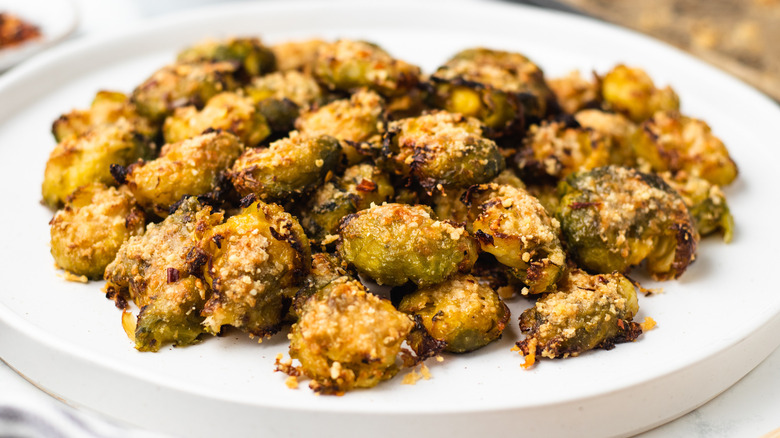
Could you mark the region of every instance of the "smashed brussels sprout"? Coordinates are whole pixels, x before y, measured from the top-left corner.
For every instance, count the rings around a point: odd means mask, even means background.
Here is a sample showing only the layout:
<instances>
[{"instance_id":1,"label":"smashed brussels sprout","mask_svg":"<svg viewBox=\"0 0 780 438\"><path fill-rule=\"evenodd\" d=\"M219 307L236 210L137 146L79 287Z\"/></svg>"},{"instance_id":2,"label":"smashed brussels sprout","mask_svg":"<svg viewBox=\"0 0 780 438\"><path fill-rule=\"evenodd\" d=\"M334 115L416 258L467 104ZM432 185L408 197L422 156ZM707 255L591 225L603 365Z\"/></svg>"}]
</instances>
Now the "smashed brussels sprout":
<instances>
[{"instance_id":1,"label":"smashed brussels sprout","mask_svg":"<svg viewBox=\"0 0 780 438\"><path fill-rule=\"evenodd\" d=\"M201 312L210 294L210 288L201 275L204 260L193 250L209 229L221 223L224 216L220 213L213 213L210 207L201 205L194 196L184 200L175 212L158 224L149 224L145 234L131 237L119 250L116 257L105 270L107 296L114 298L118 304L129 298L140 308L136 323L129 334L134 338L135 346L139 351L156 351L170 341L178 345L193 344L204 330Z\"/></svg>"},{"instance_id":2,"label":"smashed brussels sprout","mask_svg":"<svg viewBox=\"0 0 780 438\"><path fill-rule=\"evenodd\" d=\"M562 122L544 122L540 125L534 125L529 129L522 148L516 156L517 165L523 175L548 177L557 180L577 171L590 169L610 164L611 151L613 146L610 138L602 135L596 131L568 125Z\"/></svg>"},{"instance_id":3,"label":"smashed brussels sprout","mask_svg":"<svg viewBox=\"0 0 780 438\"><path fill-rule=\"evenodd\" d=\"M106 267L115 257L121 245L132 236L143 234L145 227L145 219L143 211L137 207L134 199L128 191L105 186L99 182L79 187L68 199L63 209L59 210L50 222L51 252L58 266L67 271L77 275L83 275L90 279L102 279Z\"/></svg>"},{"instance_id":4,"label":"smashed brussels sprout","mask_svg":"<svg viewBox=\"0 0 780 438\"><path fill-rule=\"evenodd\" d=\"M403 342L414 326L410 317L394 308L391 303L368 292L360 282L342 277L330 282L304 303L299 320L292 327L290 335L290 356L300 361L303 373L314 381L309 385L313 390L327 394L340 393L355 388L368 388L392 377L399 371L398 357Z\"/></svg>"},{"instance_id":5,"label":"smashed brussels sprout","mask_svg":"<svg viewBox=\"0 0 780 438\"><path fill-rule=\"evenodd\" d=\"M237 159L245 148L237 137L229 132L211 132L175 143L166 144L162 149L159 158L150 161L134 163L122 171L116 172L119 179L123 179L141 206L161 217L167 216L171 207L185 195L197 196L205 194L217 188L220 175Z\"/></svg>"},{"instance_id":6,"label":"smashed brussels sprout","mask_svg":"<svg viewBox=\"0 0 780 438\"><path fill-rule=\"evenodd\" d=\"M330 89L345 91L350 91L363 87L367 87L386 97L404 94L416 86L419 81L420 68L394 58L384 50L375 44L363 41L343 39L333 43L324 45L318 48L312 74Z\"/></svg>"},{"instance_id":7,"label":"smashed brussels sprout","mask_svg":"<svg viewBox=\"0 0 780 438\"><path fill-rule=\"evenodd\" d=\"M254 194L262 201L282 201L312 191L322 184L328 175L331 175L338 165L341 149L338 139L328 136L320 136L310 137L293 131L290 136L272 143L268 148L256 149L247 149L236 161L228 173L229 177L237 191L242 195Z\"/></svg>"},{"instance_id":8,"label":"smashed brussels sprout","mask_svg":"<svg viewBox=\"0 0 780 438\"><path fill-rule=\"evenodd\" d=\"M200 108L212 97L222 92L235 90L238 86L238 82L235 77L236 71L236 66L229 62L222 62L210 63L178 63L165 66L154 73L144 82L134 89L130 101L136 106L139 113L155 122L162 122L164 118L172 114L175 108L190 105Z\"/></svg>"},{"instance_id":9,"label":"smashed brussels sprout","mask_svg":"<svg viewBox=\"0 0 780 438\"><path fill-rule=\"evenodd\" d=\"M430 194L448 188L465 188L472 185L490 181L504 169L505 161L495 142L482 136L482 126L478 120L443 111L437 111L418 117L392 122L384 138L383 153L387 166L397 174L413 178Z\"/></svg>"},{"instance_id":10,"label":"smashed brussels sprout","mask_svg":"<svg viewBox=\"0 0 780 438\"><path fill-rule=\"evenodd\" d=\"M671 188L658 175L642 173L636 169L616 166L607 166L590 171L574 174L562 182L559 188L561 198L558 215L563 233L572 256L580 266L599 273L624 272L646 259L646 270L656 279L663 280L679 277L694 259L698 236L692 219L684 202L675 190Z\"/></svg>"},{"instance_id":11,"label":"smashed brussels sprout","mask_svg":"<svg viewBox=\"0 0 780 438\"><path fill-rule=\"evenodd\" d=\"M69 137L57 144L50 154L46 165L42 187L43 200L49 207L56 207L63 204L68 196L81 186L97 182L110 185L115 182L111 172L111 165L127 165L137 160L151 157L154 151L153 145L136 131L136 127L124 119L120 119L116 123L99 125L78 137Z\"/></svg>"},{"instance_id":12,"label":"smashed brussels sprout","mask_svg":"<svg viewBox=\"0 0 780 438\"><path fill-rule=\"evenodd\" d=\"M240 71L250 76L256 76L273 71L276 67L276 60L273 52L262 44L258 38L230 38L225 40L208 40L192 46L180 52L177 57L177 61L183 63L210 62L228 62L239 66Z\"/></svg>"},{"instance_id":13,"label":"smashed brussels sprout","mask_svg":"<svg viewBox=\"0 0 780 438\"><path fill-rule=\"evenodd\" d=\"M688 174L705 179L711 183L722 186L730 184L737 176L737 168L722 141L712 133L710 128L704 121L684 116L675 111L657 113L651 118L640 125L631 138L633 150L639 160L647 163L654 172L670 171L674 173L684 171Z\"/></svg>"},{"instance_id":14,"label":"smashed brussels sprout","mask_svg":"<svg viewBox=\"0 0 780 438\"><path fill-rule=\"evenodd\" d=\"M610 109L624 114L633 121L639 123L647 119L658 111L678 110L680 105L678 96L672 88L668 86L662 89L657 88L652 80L644 70L619 64L606 74L601 81L601 91L604 101Z\"/></svg>"},{"instance_id":15,"label":"smashed brussels sprout","mask_svg":"<svg viewBox=\"0 0 780 438\"><path fill-rule=\"evenodd\" d=\"M122 119L130 123L138 134L151 139L155 137L159 127L148 119L139 115L135 106L124 93L112 91L98 91L88 110L74 110L59 117L52 125L52 132L56 140L60 142L66 139L79 137L91 129L101 125L115 123Z\"/></svg>"},{"instance_id":16,"label":"smashed brussels sprout","mask_svg":"<svg viewBox=\"0 0 780 438\"><path fill-rule=\"evenodd\" d=\"M477 259L477 245L465 229L445 221L438 221L433 218L430 208L418 205L383 204L346 216L342 221L339 229L340 239L338 245L339 253L344 260L352 265L361 273L384 285L399 286L411 281L420 286L436 284L458 272L468 272Z\"/></svg>"},{"instance_id":17,"label":"smashed brussels sprout","mask_svg":"<svg viewBox=\"0 0 780 438\"><path fill-rule=\"evenodd\" d=\"M254 147L271 134L265 117L258 110L250 99L231 92L225 92L212 97L200 111L194 106L189 106L178 108L165 121L163 127L163 133L166 143L176 143L199 135L208 130L224 130L237 136L246 147Z\"/></svg>"},{"instance_id":18,"label":"smashed brussels sprout","mask_svg":"<svg viewBox=\"0 0 780 438\"><path fill-rule=\"evenodd\" d=\"M464 196L466 203L471 206L472 228L482 250L491 254L501 263L511 268L511 272L527 285L524 294L535 294L552 290L565 268L566 258L559 237L559 222L549 215L539 201L523 189L510 186L491 183L470 188Z\"/></svg>"},{"instance_id":19,"label":"smashed brussels sprout","mask_svg":"<svg viewBox=\"0 0 780 438\"><path fill-rule=\"evenodd\" d=\"M611 349L618 343L633 341L643 332L640 325L632 321L638 310L638 303L634 285L625 277L619 273L591 275L576 269L569 272L557 291L543 296L533 306L522 313L520 317L520 329L527 336L517 344L524 355L552 358L563 358L577 355L596 348Z\"/></svg>"},{"instance_id":20,"label":"smashed brussels sprout","mask_svg":"<svg viewBox=\"0 0 780 438\"><path fill-rule=\"evenodd\" d=\"M472 275L456 275L439 284L419 289L403 297L398 307L400 311L420 317L424 327L432 337L446 343L444 350L457 353L464 353L478 349L499 338L510 316L509 310L494 290L482 284Z\"/></svg>"},{"instance_id":21,"label":"smashed brussels sprout","mask_svg":"<svg viewBox=\"0 0 780 438\"><path fill-rule=\"evenodd\" d=\"M224 325L231 325L259 337L268 336L278 331L291 299L305 278L311 265L311 253L308 240L297 220L277 205L256 201L208 232L201 241L200 248L209 260L204 272L211 284L213 292L202 313L206 317L204 324L210 333L218 334Z\"/></svg>"},{"instance_id":22,"label":"smashed brussels sprout","mask_svg":"<svg viewBox=\"0 0 780 438\"><path fill-rule=\"evenodd\" d=\"M367 155L360 152L360 144L369 142L378 145L385 127L384 119L384 100L377 93L364 89L356 91L349 99L337 100L318 108L314 108L303 112L295 122L295 127L302 133L308 135L328 135L336 138L341 141L342 155L342 162L348 165L356 164L367 159Z\"/></svg>"},{"instance_id":23,"label":"smashed brussels sprout","mask_svg":"<svg viewBox=\"0 0 780 438\"><path fill-rule=\"evenodd\" d=\"M543 71L525 56L518 53L481 48L464 50L458 53L432 74L430 80L434 89L431 95L432 106L479 119L487 128L487 134L492 137L496 137L517 132L523 128L526 121L537 121L545 116L555 98L545 81Z\"/></svg>"}]
</instances>

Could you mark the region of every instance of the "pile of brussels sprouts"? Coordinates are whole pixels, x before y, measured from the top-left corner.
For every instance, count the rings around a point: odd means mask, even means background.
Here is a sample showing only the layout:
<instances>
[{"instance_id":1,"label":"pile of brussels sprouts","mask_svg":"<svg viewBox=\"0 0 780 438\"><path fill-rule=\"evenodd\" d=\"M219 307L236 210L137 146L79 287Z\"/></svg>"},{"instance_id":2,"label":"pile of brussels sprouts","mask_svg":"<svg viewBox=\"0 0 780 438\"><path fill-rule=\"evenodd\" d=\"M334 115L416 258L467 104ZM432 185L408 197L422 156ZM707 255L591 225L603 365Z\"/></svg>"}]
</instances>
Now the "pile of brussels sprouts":
<instances>
[{"instance_id":1,"label":"pile of brussels sprouts","mask_svg":"<svg viewBox=\"0 0 780 438\"><path fill-rule=\"evenodd\" d=\"M636 339L649 326L632 321L638 310L637 285L624 275L639 265L657 280L676 280L694 260L700 237L719 232L729 242L734 225L722 189L738 174L726 148L703 121L680 114L678 96L670 87L658 88L643 70L622 65L587 79L578 72L549 80L535 63L518 53L480 48L461 50L429 75L368 42L306 40L267 46L255 37L204 42L181 51L173 62L154 72L128 94L100 90L89 108L66 113L52 124L57 143L47 162L42 189L43 202L56 211L51 222L51 251L58 266L77 278L105 281L105 295L123 310L122 324L138 351L156 351L169 344L188 345L232 329L263 339L289 327L291 361L277 360L277 369L294 377L305 375L315 391L332 394L374 385L441 352L470 353L498 339L511 318L505 300L533 300L532 306L518 317L524 337L516 343L530 367L537 357L562 358Z\"/></svg>"}]
</instances>

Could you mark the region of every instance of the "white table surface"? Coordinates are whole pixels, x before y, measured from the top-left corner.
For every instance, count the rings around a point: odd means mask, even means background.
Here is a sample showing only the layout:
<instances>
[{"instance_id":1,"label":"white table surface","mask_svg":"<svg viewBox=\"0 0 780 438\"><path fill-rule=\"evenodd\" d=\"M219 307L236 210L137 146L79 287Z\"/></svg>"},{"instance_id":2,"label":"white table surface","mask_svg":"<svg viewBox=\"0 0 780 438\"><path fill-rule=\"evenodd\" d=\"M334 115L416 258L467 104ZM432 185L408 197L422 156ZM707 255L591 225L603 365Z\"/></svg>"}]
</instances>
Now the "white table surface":
<instances>
[{"instance_id":1,"label":"white table surface","mask_svg":"<svg viewBox=\"0 0 780 438\"><path fill-rule=\"evenodd\" d=\"M689 437L724 438L758 438L780 429L780 349L778 349L744 378L713 400L675 421L639 435L642 438ZM173 12L178 9L188 8L215 1L210 0L74 0L79 9L80 19L79 26L72 39L130 25L146 17ZM51 397L25 380L0 360L0 407L5 403L22 401L27 406L35 405L49 411L68 413L71 408ZM103 419L98 414L81 410L81 415L89 421L95 434L76 429L61 432L65 437L100 436L144 438L163 437L153 431L117 429L115 423L103 423ZM19 436L17 431L2 430L0 425L0 437ZM35 437L30 430L24 437Z\"/></svg>"}]
</instances>

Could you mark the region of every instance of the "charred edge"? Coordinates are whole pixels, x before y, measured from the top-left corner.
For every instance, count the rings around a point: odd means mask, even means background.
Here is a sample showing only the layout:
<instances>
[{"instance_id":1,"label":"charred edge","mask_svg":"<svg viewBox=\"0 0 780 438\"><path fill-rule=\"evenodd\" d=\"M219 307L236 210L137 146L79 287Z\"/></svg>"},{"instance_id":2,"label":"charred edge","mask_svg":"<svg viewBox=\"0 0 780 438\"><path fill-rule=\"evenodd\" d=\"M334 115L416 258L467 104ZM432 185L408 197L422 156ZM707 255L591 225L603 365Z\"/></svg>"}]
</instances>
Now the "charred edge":
<instances>
[{"instance_id":1,"label":"charred edge","mask_svg":"<svg viewBox=\"0 0 780 438\"><path fill-rule=\"evenodd\" d=\"M413 330L419 335L419 343L414 343L413 349L417 357L416 360L418 363L423 361L426 359L437 355L443 351L447 344L445 341L439 340L430 335L423 324L422 319L418 314L413 316L415 326Z\"/></svg>"},{"instance_id":2,"label":"charred edge","mask_svg":"<svg viewBox=\"0 0 780 438\"><path fill-rule=\"evenodd\" d=\"M242 198L239 202L239 206L242 208L246 208L248 207L257 201L257 197L255 193L250 193Z\"/></svg>"},{"instance_id":3,"label":"charred edge","mask_svg":"<svg viewBox=\"0 0 780 438\"><path fill-rule=\"evenodd\" d=\"M214 134L220 134L224 131L222 129L218 129L211 127L207 127L201 134L201 135Z\"/></svg>"},{"instance_id":4,"label":"charred edge","mask_svg":"<svg viewBox=\"0 0 780 438\"><path fill-rule=\"evenodd\" d=\"M451 79L446 79L436 75L443 69L441 69L431 75L430 80L434 85L448 85L456 87L463 87L470 88L476 91L487 90L485 89L492 90L495 88L483 83L466 79L461 76L457 76Z\"/></svg>"},{"instance_id":5,"label":"charred edge","mask_svg":"<svg viewBox=\"0 0 780 438\"><path fill-rule=\"evenodd\" d=\"M658 134L653 130L653 122L652 118L641 124L642 131L647 135L652 143L657 143L659 138Z\"/></svg>"},{"instance_id":6,"label":"charred edge","mask_svg":"<svg viewBox=\"0 0 780 438\"><path fill-rule=\"evenodd\" d=\"M341 143L351 147L360 155L366 157L376 158L376 154L380 151L369 142L359 142L347 140L339 140ZM342 156L342 164L346 165L346 156Z\"/></svg>"},{"instance_id":7,"label":"charred edge","mask_svg":"<svg viewBox=\"0 0 780 438\"><path fill-rule=\"evenodd\" d=\"M105 295L107 299L114 301L116 307L123 310L127 309L128 305L127 301L123 295L113 286L108 286L107 289L106 295Z\"/></svg>"},{"instance_id":8,"label":"charred edge","mask_svg":"<svg viewBox=\"0 0 780 438\"><path fill-rule=\"evenodd\" d=\"M290 376L294 377L298 377L302 375L301 369L290 364L286 364L281 362L278 357L275 361L275 367L274 372L281 372Z\"/></svg>"},{"instance_id":9,"label":"charred edge","mask_svg":"<svg viewBox=\"0 0 780 438\"><path fill-rule=\"evenodd\" d=\"M676 246L674 259L672 263L672 267L674 278L678 278L687 268L689 264L693 262L695 258L696 242L694 231L690 225L690 221L685 223L675 223L672 227L676 234L677 246Z\"/></svg>"},{"instance_id":10,"label":"charred edge","mask_svg":"<svg viewBox=\"0 0 780 438\"><path fill-rule=\"evenodd\" d=\"M608 350L614 348L615 345L620 343L631 342L637 339L642 333L642 329L640 324L635 322L621 319L618 319L618 325L619 331L615 336L604 341L596 347Z\"/></svg>"},{"instance_id":11,"label":"charred edge","mask_svg":"<svg viewBox=\"0 0 780 438\"><path fill-rule=\"evenodd\" d=\"M468 207L471 207L474 197L481 193L490 189L492 185L488 184L476 184L478 185L473 185L467 188L461 196L460 199L461 202Z\"/></svg>"},{"instance_id":12,"label":"charred edge","mask_svg":"<svg viewBox=\"0 0 780 438\"><path fill-rule=\"evenodd\" d=\"M340 219L338 229L339 233L341 233L349 224L352 220L356 219L359 215L358 213L352 213L347 215L346 215Z\"/></svg>"},{"instance_id":13,"label":"charred edge","mask_svg":"<svg viewBox=\"0 0 780 438\"><path fill-rule=\"evenodd\" d=\"M578 129L582 128L581 124L577 121L573 114L564 113L560 113L553 118L553 122L557 122L562 124L564 128L571 129Z\"/></svg>"},{"instance_id":14,"label":"charred edge","mask_svg":"<svg viewBox=\"0 0 780 438\"><path fill-rule=\"evenodd\" d=\"M173 215L185 202L189 197L189 195L183 195L180 199L171 205L168 209L168 213L169 215Z\"/></svg>"},{"instance_id":15,"label":"charred edge","mask_svg":"<svg viewBox=\"0 0 780 438\"><path fill-rule=\"evenodd\" d=\"M212 238L212 240L217 248L220 249L222 248L221 244L223 239L224 239L224 236L219 234L215 234Z\"/></svg>"},{"instance_id":16,"label":"charred edge","mask_svg":"<svg viewBox=\"0 0 780 438\"><path fill-rule=\"evenodd\" d=\"M209 205L215 208L219 208L223 201L228 195L232 187L232 185L225 171L222 171L217 175L215 183L212 190L204 194L197 197L199 202L204 205Z\"/></svg>"},{"instance_id":17,"label":"charred edge","mask_svg":"<svg viewBox=\"0 0 780 438\"><path fill-rule=\"evenodd\" d=\"M198 247L192 247L186 254L185 262L187 267L187 272L188 274L198 278L203 278L203 268L209 262L210 258L208 254Z\"/></svg>"},{"instance_id":18,"label":"charred edge","mask_svg":"<svg viewBox=\"0 0 780 438\"><path fill-rule=\"evenodd\" d=\"M568 205L570 209L575 210L576 210L593 207L599 207L603 204L600 202L573 202Z\"/></svg>"},{"instance_id":19,"label":"charred edge","mask_svg":"<svg viewBox=\"0 0 780 438\"><path fill-rule=\"evenodd\" d=\"M476 230L474 234L480 244L493 246L494 245L494 241L493 236L486 233L481 230Z\"/></svg>"},{"instance_id":20,"label":"charred edge","mask_svg":"<svg viewBox=\"0 0 780 438\"><path fill-rule=\"evenodd\" d=\"M362 181L356 186L356 190L363 192L374 192L378 190L378 185L373 181L365 179L360 180Z\"/></svg>"},{"instance_id":21,"label":"charred edge","mask_svg":"<svg viewBox=\"0 0 780 438\"><path fill-rule=\"evenodd\" d=\"M658 189L666 193L675 195L675 197L679 197L678 192L668 185L666 181L662 177L657 174L653 173L644 173L632 168L626 168L631 172L640 180L649 186L653 188Z\"/></svg>"},{"instance_id":22,"label":"charred edge","mask_svg":"<svg viewBox=\"0 0 780 438\"><path fill-rule=\"evenodd\" d=\"M145 213L140 208L133 207L128 214L125 219L125 228L128 230L132 230L145 221Z\"/></svg>"},{"instance_id":23,"label":"charred edge","mask_svg":"<svg viewBox=\"0 0 780 438\"><path fill-rule=\"evenodd\" d=\"M526 336L523 340L516 342L516 345L525 356L531 354L530 346L534 344L530 341L537 339L533 338L533 333ZM536 342L536 346L535 350L532 354L539 355L544 351L545 347L541 342Z\"/></svg>"},{"instance_id":24,"label":"charred edge","mask_svg":"<svg viewBox=\"0 0 780 438\"><path fill-rule=\"evenodd\" d=\"M257 338L262 338L269 337L277 333L281 330L284 323L280 322L275 324L263 327L259 327L252 330L246 330L251 335L259 337Z\"/></svg>"},{"instance_id":25,"label":"charred edge","mask_svg":"<svg viewBox=\"0 0 780 438\"><path fill-rule=\"evenodd\" d=\"M128 168L118 164L111 164L109 169L110 173L116 182L120 185L126 184L126 178L129 172Z\"/></svg>"},{"instance_id":26,"label":"charred edge","mask_svg":"<svg viewBox=\"0 0 780 438\"><path fill-rule=\"evenodd\" d=\"M380 155L387 159L391 158L394 154L393 150L397 135L401 132L399 127L388 127L387 131L383 134L382 139L382 146Z\"/></svg>"},{"instance_id":27,"label":"charred edge","mask_svg":"<svg viewBox=\"0 0 780 438\"><path fill-rule=\"evenodd\" d=\"M503 315L499 321L496 323L500 326L500 330L502 333L504 329L508 323L511 317L511 310L503 300L500 300L500 303L503 308Z\"/></svg>"},{"instance_id":28,"label":"charred edge","mask_svg":"<svg viewBox=\"0 0 780 438\"><path fill-rule=\"evenodd\" d=\"M545 277L546 269L547 267L552 265L552 263L546 263L543 261L537 261L530 262L530 264L526 271L525 283L537 283ZM532 258L535 258L535 255L532 255Z\"/></svg>"}]
</instances>

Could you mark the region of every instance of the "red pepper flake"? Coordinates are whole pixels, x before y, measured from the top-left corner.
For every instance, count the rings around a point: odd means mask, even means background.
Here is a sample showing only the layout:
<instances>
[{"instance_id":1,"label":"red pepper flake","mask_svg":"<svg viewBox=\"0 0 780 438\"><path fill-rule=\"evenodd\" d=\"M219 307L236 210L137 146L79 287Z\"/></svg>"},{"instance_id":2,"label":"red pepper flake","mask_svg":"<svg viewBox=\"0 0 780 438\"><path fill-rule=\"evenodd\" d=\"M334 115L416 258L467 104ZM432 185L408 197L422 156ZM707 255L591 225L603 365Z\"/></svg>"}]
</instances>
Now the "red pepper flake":
<instances>
[{"instance_id":1,"label":"red pepper flake","mask_svg":"<svg viewBox=\"0 0 780 438\"><path fill-rule=\"evenodd\" d=\"M602 204L599 202L574 202L568 205L572 210L576 210L584 208L594 207L598 207Z\"/></svg>"},{"instance_id":2,"label":"red pepper flake","mask_svg":"<svg viewBox=\"0 0 780 438\"><path fill-rule=\"evenodd\" d=\"M371 180L363 179L362 180L356 187L357 191L368 192L373 192L377 190L377 184Z\"/></svg>"},{"instance_id":3,"label":"red pepper flake","mask_svg":"<svg viewBox=\"0 0 780 438\"><path fill-rule=\"evenodd\" d=\"M170 285L170 283L174 283L178 281L180 277L180 275L179 271L175 268L167 268L167 281Z\"/></svg>"}]
</instances>

